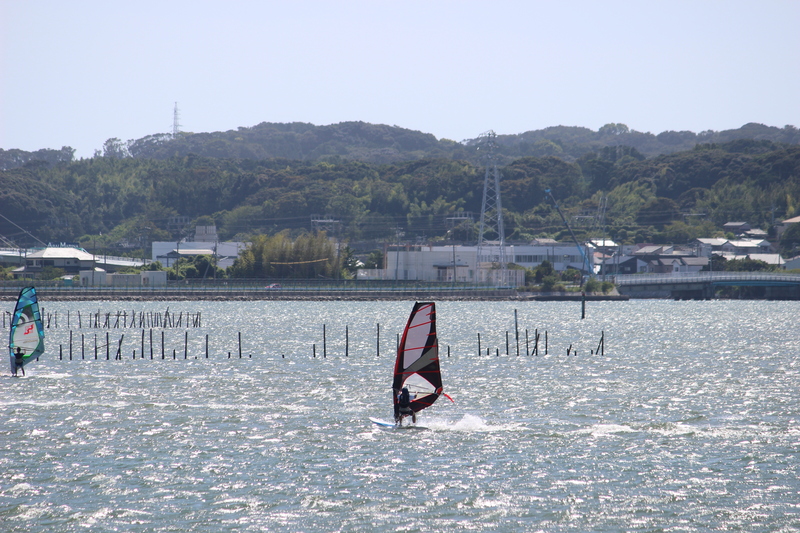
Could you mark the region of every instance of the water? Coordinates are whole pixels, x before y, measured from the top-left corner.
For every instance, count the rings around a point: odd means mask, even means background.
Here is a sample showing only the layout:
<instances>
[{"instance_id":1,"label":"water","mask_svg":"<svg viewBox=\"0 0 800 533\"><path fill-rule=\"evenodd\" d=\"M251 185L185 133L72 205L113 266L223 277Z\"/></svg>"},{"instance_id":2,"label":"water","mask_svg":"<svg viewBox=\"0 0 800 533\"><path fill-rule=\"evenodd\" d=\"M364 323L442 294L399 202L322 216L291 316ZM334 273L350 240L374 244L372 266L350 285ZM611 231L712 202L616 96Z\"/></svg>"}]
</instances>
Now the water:
<instances>
[{"instance_id":1,"label":"water","mask_svg":"<svg viewBox=\"0 0 800 533\"><path fill-rule=\"evenodd\" d=\"M59 327L47 329L48 355L28 367L26 379L2 378L0 437L0 525L1 531L288 531L527 531L795 531L800 529L800 394L798 387L800 336L797 302L718 301L702 302L633 301L589 303L585 321L575 303L438 303L440 349L445 387L456 403L442 399L419 416L428 431L386 431L371 426L367 417L391 418L390 379L396 338L411 308L411 302L253 302L244 314L237 306L219 302L172 302L171 312L203 312L203 327L189 329L188 359L184 359L184 329L165 330L165 359L161 359L160 330L155 333L154 359L141 360L140 329L110 330L112 360L121 332L123 361L94 360L94 333L105 343L105 330L75 329L77 314L123 310L163 311L167 304L118 302L45 303L45 312L59 315ZM534 329L548 332L548 355L525 356L525 328L532 348ZM74 361L58 360L59 343L68 357L67 309L71 310ZM513 309L518 309L521 355L517 358ZM605 356L591 355L605 331ZM381 354L376 356L377 323L381 323ZM323 359L322 324L326 324L327 357ZM344 358L345 324L349 333L349 356ZM80 333L85 336L85 360L80 360ZM242 359L238 358L238 331L242 332ZM477 355L477 333L481 333L483 354ZM204 359L206 333L211 355ZM570 344L578 355L565 356Z\"/></svg>"}]
</instances>

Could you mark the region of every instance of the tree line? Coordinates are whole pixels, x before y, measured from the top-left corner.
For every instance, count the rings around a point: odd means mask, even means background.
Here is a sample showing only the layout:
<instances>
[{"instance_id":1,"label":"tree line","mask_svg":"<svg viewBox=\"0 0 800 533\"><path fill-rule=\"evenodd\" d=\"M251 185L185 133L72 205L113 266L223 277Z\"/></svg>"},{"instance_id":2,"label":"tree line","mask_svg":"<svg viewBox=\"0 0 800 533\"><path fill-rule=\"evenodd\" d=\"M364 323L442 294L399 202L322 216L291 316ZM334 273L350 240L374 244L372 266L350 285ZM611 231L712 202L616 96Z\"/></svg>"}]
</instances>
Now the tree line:
<instances>
[{"instance_id":1,"label":"tree line","mask_svg":"<svg viewBox=\"0 0 800 533\"><path fill-rule=\"evenodd\" d=\"M258 235L271 236L284 232L290 239L321 229L342 242L413 243L448 240L477 241L485 167L466 158L432 157L380 164L339 157L313 161L281 158L254 159L216 158L190 154L161 159L108 155L51 164L32 162L0 173L0 233L8 244L33 246L48 242L78 242L88 249L149 257L149 242L187 237L195 225L216 224L221 240L253 241ZM743 221L768 231L776 221L797 215L800 196L800 146L753 139L700 144L689 150L648 158L632 146L603 147L571 161L554 156L516 158L501 166L501 192L507 240L524 242L543 237L569 240L568 233L544 190L550 189L580 238L605 236L619 242L682 243L696 237L723 236L722 225L730 221ZM790 239L781 244L788 255L800 244L795 232L785 232Z\"/></svg>"}]
</instances>

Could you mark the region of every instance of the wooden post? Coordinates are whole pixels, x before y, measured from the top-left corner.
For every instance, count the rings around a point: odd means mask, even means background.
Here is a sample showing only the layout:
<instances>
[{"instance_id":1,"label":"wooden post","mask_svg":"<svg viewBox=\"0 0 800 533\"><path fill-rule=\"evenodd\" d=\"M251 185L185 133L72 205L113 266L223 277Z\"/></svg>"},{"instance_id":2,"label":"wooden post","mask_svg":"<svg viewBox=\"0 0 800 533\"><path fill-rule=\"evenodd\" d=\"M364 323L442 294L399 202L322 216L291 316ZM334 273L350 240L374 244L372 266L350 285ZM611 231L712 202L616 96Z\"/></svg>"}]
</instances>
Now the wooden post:
<instances>
[{"instance_id":1,"label":"wooden post","mask_svg":"<svg viewBox=\"0 0 800 533\"><path fill-rule=\"evenodd\" d=\"M509 333L507 329L506 332L506 355L509 355Z\"/></svg>"},{"instance_id":2,"label":"wooden post","mask_svg":"<svg viewBox=\"0 0 800 533\"><path fill-rule=\"evenodd\" d=\"M165 359L165 333L162 329L161 334L161 348L162 360Z\"/></svg>"},{"instance_id":3,"label":"wooden post","mask_svg":"<svg viewBox=\"0 0 800 533\"><path fill-rule=\"evenodd\" d=\"M209 358L208 341L208 334L206 334L205 337L205 355L207 359Z\"/></svg>"},{"instance_id":4,"label":"wooden post","mask_svg":"<svg viewBox=\"0 0 800 533\"><path fill-rule=\"evenodd\" d=\"M345 335L346 339L345 346L345 356L348 357L349 355L349 329L347 325L346 326Z\"/></svg>"},{"instance_id":5,"label":"wooden post","mask_svg":"<svg viewBox=\"0 0 800 533\"><path fill-rule=\"evenodd\" d=\"M529 343L528 334L528 330L526 327L525 332L525 342L526 352L526 356L530 355L529 352Z\"/></svg>"},{"instance_id":6,"label":"wooden post","mask_svg":"<svg viewBox=\"0 0 800 533\"><path fill-rule=\"evenodd\" d=\"M184 348L184 358L187 359L188 357L188 331L185 331Z\"/></svg>"},{"instance_id":7,"label":"wooden post","mask_svg":"<svg viewBox=\"0 0 800 533\"><path fill-rule=\"evenodd\" d=\"M582 291L582 308L581 319L585 319L586 300L586 296L585 291Z\"/></svg>"},{"instance_id":8,"label":"wooden post","mask_svg":"<svg viewBox=\"0 0 800 533\"><path fill-rule=\"evenodd\" d=\"M151 328L149 331L150 351L150 357L151 361L154 357L153 342L153 331Z\"/></svg>"},{"instance_id":9,"label":"wooden post","mask_svg":"<svg viewBox=\"0 0 800 533\"><path fill-rule=\"evenodd\" d=\"M97 335L95 332L94 337L94 357L96 361L98 359L97 344Z\"/></svg>"},{"instance_id":10,"label":"wooden post","mask_svg":"<svg viewBox=\"0 0 800 533\"><path fill-rule=\"evenodd\" d=\"M85 356L85 350L84 335L82 332L81 337L81 359L84 360Z\"/></svg>"},{"instance_id":11,"label":"wooden post","mask_svg":"<svg viewBox=\"0 0 800 533\"><path fill-rule=\"evenodd\" d=\"M142 359L144 359L144 347L145 335L145 331L143 328L141 332L142 333L141 338L141 351Z\"/></svg>"},{"instance_id":12,"label":"wooden post","mask_svg":"<svg viewBox=\"0 0 800 533\"><path fill-rule=\"evenodd\" d=\"M118 342L118 348L116 356L116 359L121 360L122 360L121 349L122 344L124 337L124 333L120 338Z\"/></svg>"},{"instance_id":13,"label":"wooden post","mask_svg":"<svg viewBox=\"0 0 800 533\"><path fill-rule=\"evenodd\" d=\"M238 332L238 342L239 358L241 358L242 354L241 334L241 333L242 332Z\"/></svg>"},{"instance_id":14,"label":"wooden post","mask_svg":"<svg viewBox=\"0 0 800 533\"><path fill-rule=\"evenodd\" d=\"M604 331L601 331L601 337L596 351L594 352L597 354L604 355Z\"/></svg>"},{"instance_id":15,"label":"wooden post","mask_svg":"<svg viewBox=\"0 0 800 533\"><path fill-rule=\"evenodd\" d=\"M326 324L323 324L323 358L326 358Z\"/></svg>"},{"instance_id":16,"label":"wooden post","mask_svg":"<svg viewBox=\"0 0 800 533\"><path fill-rule=\"evenodd\" d=\"M545 332L545 355L548 355L548 333L546 329Z\"/></svg>"},{"instance_id":17,"label":"wooden post","mask_svg":"<svg viewBox=\"0 0 800 533\"><path fill-rule=\"evenodd\" d=\"M478 341L478 356L482 355L481 354L481 337L480 333L477 333Z\"/></svg>"},{"instance_id":18,"label":"wooden post","mask_svg":"<svg viewBox=\"0 0 800 533\"><path fill-rule=\"evenodd\" d=\"M69 359L72 360L73 346L73 333L70 329L69 344Z\"/></svg>"},{"instance_id":19,"label":"wooden post","mask_svg":"<svg viewBox=\"0 0 800 533\"><path fill-rule=\"evenodd\" d=\"M63 360L63 346L61 345L59 345L59 360Z\"/></svg>"},{"instance_id":20,"label":"wooden post","mask_svg":"<svg viewBox=\"0 0 800 533\"><path fill-rule=\"evenodd\" d=\"M316 358L316 344L312 344L312 354L313 358Z\"/></svg>"},{"instance_id":21,"label":"wooden post","mask_svg":"<svg viewBox=\"0 0 800 533\"><path fill-rule=\"evenodd\" d=\"M516 349L516 355L518 356L520 355L519 338L518 320L517 309L514 310L515 327Z\"/></svg>"},{"instance_id":22,"label":"wooden post","mask_svg":"<svg viewBox=\"0 0 800 533\"><path fill-rule=\"evenodd\" d=\"M379 358L380 352L380 325L378 322L377 327L376 350L376 354Z\"/></svg>"},{"instance_id":23,"label":"wooden post","mask_svg":"<svg viewBox=\"0 0 800 533\"><path fill-rule=\"evenodd\" d=\"M110 342L109 337L109 333L110 332L106 331L106 350L107 360L110 360L110 350L109 346Z\"/></svg>"}]
</instances>

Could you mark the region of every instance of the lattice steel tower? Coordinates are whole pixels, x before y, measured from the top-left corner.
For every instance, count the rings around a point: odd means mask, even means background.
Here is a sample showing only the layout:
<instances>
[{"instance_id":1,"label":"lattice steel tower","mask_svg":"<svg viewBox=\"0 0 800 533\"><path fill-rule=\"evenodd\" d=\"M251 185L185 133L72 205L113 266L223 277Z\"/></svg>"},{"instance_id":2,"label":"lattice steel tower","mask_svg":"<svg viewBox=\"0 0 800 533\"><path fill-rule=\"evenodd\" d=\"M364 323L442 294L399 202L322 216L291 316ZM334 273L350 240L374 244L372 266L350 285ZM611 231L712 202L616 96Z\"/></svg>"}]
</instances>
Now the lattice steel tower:
<instances>
[{"instance_id":1,"label":"lattice steel tower","mask_svg":"<svg viewBox=\"0 0 800 533\"><path fill-rule=\"evenodd\" d=\"M174 108L173 119L173 123L172 134L174 140L178 135L180 126L179 121L179 114L177 102L175 102Z\"/></svg>"},{"instance_id":2,"label":"lattice steel tower","mask_svg":"<svg viewBox=\"0 0 800 533\"><path fill-rule=\"evenodd\" d=\"M479 150L483 150L483 158L485 162L485 174L477 251L477 267L479 272L485 272L485 281L495 281L499 285L508 285L507 264L500 187L500 174L497 167L495 132L491 130L480 136ZM488 272L498 270L498 276L491 280Z\"/></svg>"}]
</instances>

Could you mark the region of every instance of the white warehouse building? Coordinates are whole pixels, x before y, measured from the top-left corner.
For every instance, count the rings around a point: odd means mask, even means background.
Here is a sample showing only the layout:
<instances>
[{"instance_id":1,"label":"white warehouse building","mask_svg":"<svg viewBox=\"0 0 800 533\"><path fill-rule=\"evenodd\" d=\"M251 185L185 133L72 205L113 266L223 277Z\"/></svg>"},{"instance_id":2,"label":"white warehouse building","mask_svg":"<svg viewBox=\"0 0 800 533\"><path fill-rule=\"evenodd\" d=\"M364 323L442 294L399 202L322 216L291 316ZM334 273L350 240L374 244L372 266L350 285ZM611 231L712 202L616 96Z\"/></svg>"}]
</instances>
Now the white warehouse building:
<instances>
[{"instance_id":1,"label":"white warehouse building","mask_svg":"<svg viewBox=\"0 0 800 533\"><path fill-rule=\"evenodd\" d=\"M476 283L494 283L498 282L500 254L499 245L481 247L481 269L478 268L477 246L445 245L411 245L407 247L385 251L385 269L358 270L358 279L407 280L435 282ZM505 245L506 263L512 263L527 268L535 268L545 261L549 261L555 270L562 271L572 268L586 272L584 256L581 251L586 254L590 267L594 273L593 249L585 244L580 251L575 244L560 243L554 242L519 245ZM524 285L524 270L510 270L508 272L508 283L515 286Z\"/></svg>"}]
</instances>

